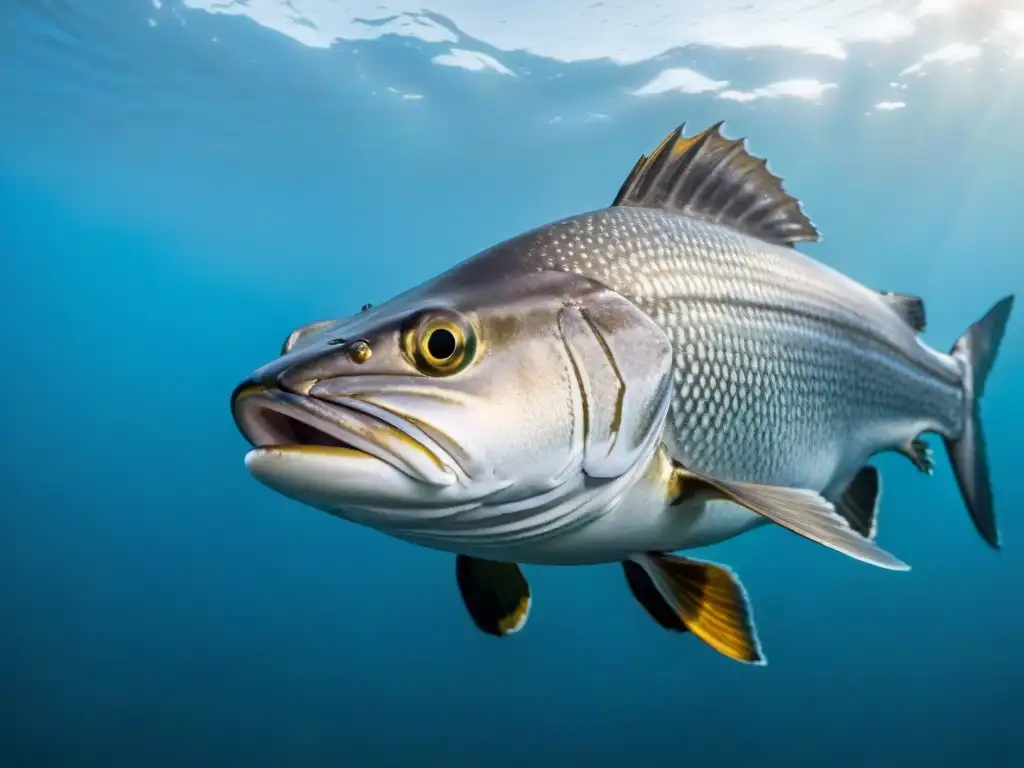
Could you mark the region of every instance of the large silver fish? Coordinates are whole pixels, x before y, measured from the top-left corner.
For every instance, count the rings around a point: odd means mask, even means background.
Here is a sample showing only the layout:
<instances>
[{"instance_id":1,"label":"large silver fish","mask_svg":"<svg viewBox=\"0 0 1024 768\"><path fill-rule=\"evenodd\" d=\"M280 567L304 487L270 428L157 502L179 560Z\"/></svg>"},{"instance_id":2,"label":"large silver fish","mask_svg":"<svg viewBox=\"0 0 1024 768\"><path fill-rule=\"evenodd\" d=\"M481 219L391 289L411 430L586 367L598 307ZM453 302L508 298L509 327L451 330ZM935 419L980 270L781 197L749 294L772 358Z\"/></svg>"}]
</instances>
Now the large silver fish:
<instances>
[{"instance_id":1,"label":"large silver fish","mask_svg":"<svg viewBox=\"0 0 1024 768\"><path fill-rule=\"evenodd\" d=\"M907 568L873 541L880 479L868 459L882 451L898 450L928 473L933 463L921 434L935 432L944 438L968 510L985 541L999 544L977 405L1011 310L1012 296L1001 300L943 355L920 340L925 314L919 298L870 289L793 249L795 243L819 239L816 229L765 164L714 126L688 139L679 127L636 165L610 207L544 225L484 251L425 284L352 317L310 324L290 334L279 358L254 372L232 395L237 427L254 446L245 463L255 478L288 497L411 542L457 554L457 582L473 621L485 632L500 636L522 628L530 608L530 590L517 564L622 563L632 594L662 627L693 633L732 659L764 662L744 588L729 568L665 553L714 544L769 521L863 561L891 569Z\"/></svg>"}]
</instances>

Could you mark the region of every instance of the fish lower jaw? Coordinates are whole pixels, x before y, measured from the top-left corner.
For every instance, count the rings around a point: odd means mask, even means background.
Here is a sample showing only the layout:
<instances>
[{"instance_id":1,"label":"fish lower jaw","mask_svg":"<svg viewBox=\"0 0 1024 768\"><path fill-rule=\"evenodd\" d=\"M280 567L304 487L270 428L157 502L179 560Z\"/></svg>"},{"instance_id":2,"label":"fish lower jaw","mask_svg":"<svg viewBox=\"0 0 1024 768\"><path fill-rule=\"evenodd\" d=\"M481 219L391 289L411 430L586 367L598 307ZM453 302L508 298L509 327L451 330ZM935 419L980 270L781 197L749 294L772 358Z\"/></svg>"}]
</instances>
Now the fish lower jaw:
<instances>
[{"instance_id":1,"label":"fish lower jaw","mask_svg":"<svg viewBox=\"0 0 1024 768\"><path fill-rule=\"evenodd\" d=\"M278 444L273 445L260 446L250 450L245 459L247 467L251 460L256 461L262 452L282 455L287 454L296 455L334 457L340 459L377 458L368 452L349 446L336 446L296 444Z\"/></svg>"},{"instance_id":2,"label":"fish lower jaw","mask_svg":"<svg viewBox=\"0 0 1024 768\"><path fill-rule=\"evenodd\" d=\"M378 457L355 448L347 447L296 445L254 447L245 457L246 468L255 479L282 495L315 508L335 514L343 508L363 508L412 507L420 500L445 489L427 484Z\"/></svg>"}]
</instances>

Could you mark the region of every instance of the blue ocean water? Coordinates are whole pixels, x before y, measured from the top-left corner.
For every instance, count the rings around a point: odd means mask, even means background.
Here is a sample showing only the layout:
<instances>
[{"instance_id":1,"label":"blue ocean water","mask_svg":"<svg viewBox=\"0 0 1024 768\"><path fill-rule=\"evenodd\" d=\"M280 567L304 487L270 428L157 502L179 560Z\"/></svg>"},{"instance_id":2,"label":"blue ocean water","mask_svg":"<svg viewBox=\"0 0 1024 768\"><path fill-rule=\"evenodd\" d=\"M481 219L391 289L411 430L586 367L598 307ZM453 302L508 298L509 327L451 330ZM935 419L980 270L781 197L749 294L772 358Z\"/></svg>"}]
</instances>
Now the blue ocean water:
<instances>
[{"instance_id":1,"label":"blue ocean water","mask_svg":"<svg viewBox=\"0 0 1024 768\"><path fill-rule=\"evenodd\" d=\"M1024 497L1018 482L1024 417L1017 381L1024 371L1024 316L1013 317L982 406L1005 548L988 550L971 526L938 440L936 476L927 479L897 455L878 459L885 483L879 540L914 567L908 575L876 570L772 527L698 553L736 569L749 590L770 665L754 669L726 660L695 640L660 631L630 599L618 567L526 568L535 599L527 629L500 642L474 630L459 599L451 556L410 546L283 499L249 478L227 400L234 384L275 353L292 327L382 301L498 240L558 217L608 204L638 156L684 119L693 131L722 119L783 177L825 236L803 250L872 286L926 297L929 343L944 350L1000 296L1023 289L1020 126L1024 112L1024 14L1008 2L790 2L635 4L437 1L431 9L400 2L141 0L9 0L0 7L0 309L5 347L0 385L4 513L0 527L0 764L33 766L294 765L368 766L669 765L1011 765L1023 747Z\"/></svg>"}]
</instances>

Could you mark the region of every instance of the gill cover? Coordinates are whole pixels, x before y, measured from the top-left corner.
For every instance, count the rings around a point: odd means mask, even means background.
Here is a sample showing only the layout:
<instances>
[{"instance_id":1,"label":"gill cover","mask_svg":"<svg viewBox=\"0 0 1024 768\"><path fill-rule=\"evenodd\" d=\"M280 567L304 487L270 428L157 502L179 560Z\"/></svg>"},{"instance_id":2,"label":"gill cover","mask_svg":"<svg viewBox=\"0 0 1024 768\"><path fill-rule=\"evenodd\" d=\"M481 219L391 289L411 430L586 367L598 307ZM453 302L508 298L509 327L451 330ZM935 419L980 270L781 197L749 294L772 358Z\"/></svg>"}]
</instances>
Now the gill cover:
<instances>
[{"instance_id":1,"label":"gill cover","mask_svg":"<svg viewBox=\"0 0 1024 768\"><path fill-rule=\"evenodd\" d=\"M645 451L652 450L652 431L660 431L668 407L672 354L670 341L661 329L640 309L614 291L602 289L586 296L583 301L566 306L559 315L559 326L578 386L579 407L574 410L579 414L584 438L583 471L591 477L609 478L622 475L642 458Z\"/></svg>"}]
</instances>

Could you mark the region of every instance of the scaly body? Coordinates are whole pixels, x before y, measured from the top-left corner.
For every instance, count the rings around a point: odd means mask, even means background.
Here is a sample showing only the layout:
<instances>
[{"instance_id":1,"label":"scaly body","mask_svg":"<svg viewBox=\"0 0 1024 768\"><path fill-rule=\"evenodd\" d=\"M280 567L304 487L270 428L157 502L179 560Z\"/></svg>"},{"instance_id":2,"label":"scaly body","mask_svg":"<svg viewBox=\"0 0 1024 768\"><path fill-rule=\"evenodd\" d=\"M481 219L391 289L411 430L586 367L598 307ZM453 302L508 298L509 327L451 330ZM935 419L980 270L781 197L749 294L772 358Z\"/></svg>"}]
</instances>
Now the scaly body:
<instances>
[{"instance_id":1,"label":"scaly body","mask_svg":"<svg viewBox=\"0 0 1024 768\"><path fill-rule=\"evenodd\" d=\"M952 357L929 348L883 295L800 253L708 222L656 209L617 207L569 218L513 239L476 258L496 261L495 272L504 271L509 260L518 260L524 269L556 269L588 276L633 301L665 332L673 347L672 397L665 439L673 457L687 468L726 479L812 489L834 497L874 453L887 450L911 451L914 438L927 431L958 438L964 417L964 370ZM646 550L677 550L716 544L769 521L728 501L710 500L683 513L666 508L657 514L644 499L641 510L627 499L614 513L572 533L572 541L547 543L546 562L597 562L623 560L640 541ZM637 533L625 541L623 529Z\"/></svg>"},{"instance_id":2,"label":"scaly body","mask_svg":"<svg viewBox=\"0 0 1024 768\"><path fill-rule=\"evenodd\" d=\"M638 304L668 336L673 346L672 396L669 429L674 456L688 468L723 478L825 491L835 479L841 486L874 453L907 445L922 432L933 431L955 439L961 432L964 413L963 369L955 360L928 347L881 295L792 249L770 244L716 225L658 210L613 208L560 222L506 246L540 268L561 269L587 275Z\"/></svg>"}]
</instances>

